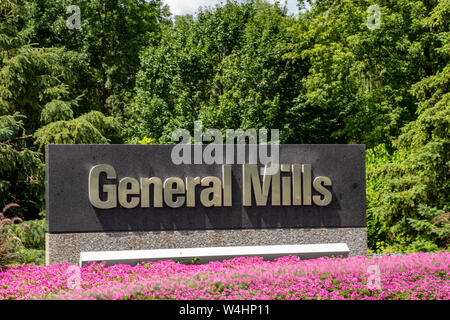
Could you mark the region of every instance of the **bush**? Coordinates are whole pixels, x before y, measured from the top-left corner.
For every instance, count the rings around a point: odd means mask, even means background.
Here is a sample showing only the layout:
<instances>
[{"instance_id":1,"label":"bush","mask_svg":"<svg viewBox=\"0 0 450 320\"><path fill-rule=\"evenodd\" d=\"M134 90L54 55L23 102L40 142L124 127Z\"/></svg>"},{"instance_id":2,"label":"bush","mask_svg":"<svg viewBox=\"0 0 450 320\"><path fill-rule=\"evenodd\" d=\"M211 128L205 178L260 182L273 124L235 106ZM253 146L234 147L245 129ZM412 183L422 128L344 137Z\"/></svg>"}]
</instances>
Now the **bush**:
<instances>
[{"instance_id":1,"label":"bush","mask_svg":"<svg viewBox=\"0 0 450 320\"><path fill-rule=\"evenodd\" d=\"M389 154L385 146L386 145L379 145L366 151L366 191L367 211L366 215L367 219L368 247L370 251L377 253L383 252L385 251L386 235L383 219L373 213L378 204L377 199L378 192L384 181L378 177L372 175L373 172L376 168L389 162L392 158Z\"/></svg>"},{"instance_id":2,"label":"bush","mask_svg":"<svg viewBox=\"0 0 450 320\"><path fill-rule=\"evenodd\" d=\"M23 247L22 241L18 238L11 228L9 228L9 225L17 221L22 222L22 221L19 217L7 218L5 215L8 210L15 207L19 207L19 204L12 203L5 206L0 213L0 270L4 266L11 263L21 259L20 251Z\"/></svg>"},{"instance_id":3,"label":"bush","mask_svg":"<svg viewBox=\"0 0 450 320\"><path fill-rule=\"evenodd\" d=\"M393 141L393 156L387 156L384 163L377 163L368 174L368 224L381 222L375 228L376 232L368 235L374 239L381 238L389 246L396 248L403 252L449 250L450 241L450 94L448 90L450 82L450 54L448 22L445 18L450 11L449 2L441 1L433 10L429 18L424 21L430 29L439 34L440 46L435 53L443 60L435 72L412 86L411 92L418 102L417 118L404 126L399 137Z\"/></svg>"},{"instance_id":4,"label":"bush","mask_svg":"<svg viewBox=\"0 0 450 320\"><path fill-rule=\"evenodd\" d=\"M29 264L33 263L37 265L45 265L45 250L37 249L22 248L19 252L21 257L20 256L21 263Z\"/></svg>"},{"instance_id":5,"label":"bush","mask_svg":"<svg viewBox=\"0 0 450 320\"><path fill-rule=\"evenodd\" d=\"M20 207L16 204L10 204L5 206L0 214L0 270L3 266L10 265L25 264L33 263L40 265L45 264L45 240L46 224L45 219L28 221L25 223L18 217L9 218L5 215L8 210L14 207ZM17 224L13 222L19 222Z\"/></svg>"},{"instance_id":6,"label":"bush","mask_svg":"<svg viewBox=\"0 0 450 320\"><path fill-rule=\"evenodd\" d=\"M39 220L30 220L23 223L11 225L9 226L15 234L22 242L25 248L32 249L45 250L45 242L46 222L44 218Z\"/></svg>"}]
</instances>

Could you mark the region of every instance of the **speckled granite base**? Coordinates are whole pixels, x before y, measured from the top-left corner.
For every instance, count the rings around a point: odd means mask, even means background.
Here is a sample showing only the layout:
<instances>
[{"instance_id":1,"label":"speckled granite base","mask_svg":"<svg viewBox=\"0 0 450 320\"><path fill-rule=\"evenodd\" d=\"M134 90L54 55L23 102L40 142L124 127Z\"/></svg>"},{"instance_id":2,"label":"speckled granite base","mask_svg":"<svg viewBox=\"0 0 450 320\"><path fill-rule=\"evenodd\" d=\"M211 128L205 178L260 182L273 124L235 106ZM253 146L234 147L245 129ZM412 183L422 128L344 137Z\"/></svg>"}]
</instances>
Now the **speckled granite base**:
<instances>
[{"instance_id":1,"label":"speckled granite base","mask_svg":"<svg viewBox=\"0 0 450 320\"><path fill-rule=\"evenodd\" d=\"M171 231L137 232L82 233L46 234L46 264L53 264L61 262L66 262L78 265L80 252L87 251L128 250L151 249L186 248L221 246L275 245L292 244L336 243L341 242L347 243L350 250L350 255L362 255L367 253L367 235L366 228L314 228L310 229L256 229L222 230Z\"/></svg>"}]
</instances>

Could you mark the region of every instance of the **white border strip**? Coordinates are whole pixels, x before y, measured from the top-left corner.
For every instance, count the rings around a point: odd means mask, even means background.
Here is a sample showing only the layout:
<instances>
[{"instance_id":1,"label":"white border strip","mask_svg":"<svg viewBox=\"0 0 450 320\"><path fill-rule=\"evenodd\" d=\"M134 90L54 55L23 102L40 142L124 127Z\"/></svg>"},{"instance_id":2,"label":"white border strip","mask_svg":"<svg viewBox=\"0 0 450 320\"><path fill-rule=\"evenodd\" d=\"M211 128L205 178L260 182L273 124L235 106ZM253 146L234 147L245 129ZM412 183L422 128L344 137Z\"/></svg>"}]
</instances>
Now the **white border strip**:
<instances>
[{"instance_id":1,"label":"white border strip","mask_svg":"<svg viewBox=\"0 0 450 320\"><path fill-rule=\"evenodd\" d=\"M291 255L295 255L301 257L317 257L329 255L348 255L349 249L346 243L325 243L323 244L282 245L256 246L241 246L219 247L188 248L172 249L134 250L106 251L93 251L80 253L80 266L87 263L94 262L105 262L109 264L121 263L128 264L136 263L146 261L154 261L168 259L188 261L190 259L197 258L208 261L215 260L219 260L241 256L254 256L271 257Z\"/></svg>"}]
</instances>

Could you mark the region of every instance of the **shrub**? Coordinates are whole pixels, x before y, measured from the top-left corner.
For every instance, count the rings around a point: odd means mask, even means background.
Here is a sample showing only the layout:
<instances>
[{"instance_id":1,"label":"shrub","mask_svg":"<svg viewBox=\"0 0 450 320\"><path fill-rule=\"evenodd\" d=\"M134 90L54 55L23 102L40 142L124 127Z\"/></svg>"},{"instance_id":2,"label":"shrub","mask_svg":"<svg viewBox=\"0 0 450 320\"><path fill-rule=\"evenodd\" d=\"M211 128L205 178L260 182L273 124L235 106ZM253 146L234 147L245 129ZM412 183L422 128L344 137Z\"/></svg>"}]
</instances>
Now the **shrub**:
<instances>
[{"instance_id":1,"label":"shrub","mask_svg":"<svg viewBox=\"0 0 450 320\"><path fill-rule=\"evenodd\" d=\"M23 243L15 234L12 229L8 227L8 225L18 221L18 222L22 222L21 218L16 217L8 218L5 215L8 210L14 207L19 207L19 204L12 203L5 206L0 213L0 269L4 266L15 261L20 258L20 251L23 247Z\"/></svg>"},{"instance_id":2,"label":"shrub","mask_svg":"<svg viewBox=\"0 0 450 320\"><path fill-rule=\"evenodd\" d=\"M36 265L41 265L41 266L45 265L45 250L41 249L23 248L19 251L21 258L21 263L28 264L34 263Z\"/></svg>"},{"instance_id":3,"label":"shrub","mask_svg":"<svg viewBox=\"0 0 450 320\"><path fill-rule=\"evenodd\" d=\"M429 18L424 20L425 24L438 35L441 43L435 54L442 59L442 63L435 72L412 86L411 92L418 102L417 118L402 128L401 134L393 143L394 152L385 162L379 164L369 172L368 189L369 208L368 212L376 221L380 221L376 235L382 235L388 245L397 248L401 251L432 251L449 249L450 221L449 222L450 201L450 94L448 90L450 82L450 51L447 15L450 9L448 2L442 1L433 10Z\"/></svg>"},{"instance_id":4,"label":"shrub","mask_svg":"<svg viewBox=\"0 0 450 320\"><path fill-rule=\"evenodd\" d=\"M15 234L22 242L24 246L28 249L32 249L45 250L45 242L46 222L44 218L39 220L30 220L23 223L11 225L9 226Z\"/></svg>"}]
</instances>

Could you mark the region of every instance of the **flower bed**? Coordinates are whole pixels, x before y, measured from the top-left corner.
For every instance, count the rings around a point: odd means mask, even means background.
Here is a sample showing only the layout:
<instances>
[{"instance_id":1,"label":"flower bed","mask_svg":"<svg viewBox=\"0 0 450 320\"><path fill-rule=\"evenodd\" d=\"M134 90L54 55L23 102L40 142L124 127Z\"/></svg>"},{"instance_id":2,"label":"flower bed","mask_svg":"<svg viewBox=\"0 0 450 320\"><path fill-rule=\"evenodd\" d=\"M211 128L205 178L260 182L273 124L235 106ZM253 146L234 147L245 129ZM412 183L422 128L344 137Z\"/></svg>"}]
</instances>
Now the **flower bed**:
<instances>
[{"instance_id":1,"label":"flower bed","mask_svg":"<svg viewBox=\"0 0 450 320\"><path fill-rule=\"evenodd\" d=\"M119 265L108 267L100 265L91 265L78 269L65 264L46 266L23 265L9 268L0 273L0 299L32 299L36 298L79 299L445 299L450 300L450 251L431 254L419 253L400 256L388 256L369 258L362 256L343 258L323 258L311 260L300 260L296 257L289 256L272 261L265 261L261 258L242 257L220 262L213 262L202 265L185 265L167 261L141 264L137 266Z\"/></svg>"}]
</instances>

